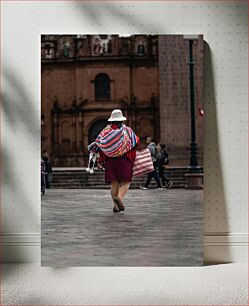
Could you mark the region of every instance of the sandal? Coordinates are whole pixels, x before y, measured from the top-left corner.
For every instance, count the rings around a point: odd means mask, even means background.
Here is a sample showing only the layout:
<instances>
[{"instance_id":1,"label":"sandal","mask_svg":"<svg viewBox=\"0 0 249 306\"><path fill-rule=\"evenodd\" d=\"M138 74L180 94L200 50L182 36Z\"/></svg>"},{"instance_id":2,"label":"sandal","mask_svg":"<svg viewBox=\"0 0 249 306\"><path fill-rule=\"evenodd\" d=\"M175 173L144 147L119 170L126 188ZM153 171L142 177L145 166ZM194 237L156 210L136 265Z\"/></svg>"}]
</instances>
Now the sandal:
<instances>
[{"instance_id":1,"label":"sandal","mask_svg":"<svg viewBox=\"0 0 249 306\"><path fill-rule=\"evenodd\" d=\"M118 197L113 197L113 199L115 203L118 207L120 211L124 211L125 209L125 208L120 198Z\"/></svg>"}]
</instances>

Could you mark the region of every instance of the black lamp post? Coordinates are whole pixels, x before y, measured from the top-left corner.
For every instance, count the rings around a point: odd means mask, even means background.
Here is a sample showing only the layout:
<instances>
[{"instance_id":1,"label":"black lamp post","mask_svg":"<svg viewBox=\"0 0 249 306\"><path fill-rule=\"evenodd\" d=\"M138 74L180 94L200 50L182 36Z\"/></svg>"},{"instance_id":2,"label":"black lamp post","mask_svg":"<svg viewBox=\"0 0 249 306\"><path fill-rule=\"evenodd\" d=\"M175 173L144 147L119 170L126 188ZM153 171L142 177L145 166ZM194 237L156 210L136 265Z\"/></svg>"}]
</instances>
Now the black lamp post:
<instances>
[{"instance_id":1,"label":"black lamp post","mask_svg":"<svg viewBox=\"0 0 249 306\"><path fill-rule=\"evenodd\" d=\"M189 74L190 94L190 98L191 120L191 133L190 154L190 161L189 172L192 173L199 173L201 170L199 166L198 167L197 148L196 135L195 114L195 100L194 79L194 66L195 64L193 60L193 41L197 39L198 39L198 35L184 35L184 39L187 39L189 42Z\"/></svg>"}]
</instances>

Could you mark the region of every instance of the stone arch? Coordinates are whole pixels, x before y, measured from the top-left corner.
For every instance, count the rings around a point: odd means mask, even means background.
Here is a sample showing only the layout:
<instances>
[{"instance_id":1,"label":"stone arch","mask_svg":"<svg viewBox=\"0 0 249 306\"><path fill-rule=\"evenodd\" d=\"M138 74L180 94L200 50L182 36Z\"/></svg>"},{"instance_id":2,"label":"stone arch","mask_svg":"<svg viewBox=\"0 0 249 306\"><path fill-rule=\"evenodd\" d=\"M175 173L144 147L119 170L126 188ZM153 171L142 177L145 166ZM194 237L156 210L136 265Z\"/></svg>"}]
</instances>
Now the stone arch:
<instances>
[{"instance_id":1,"label":"stone arch","mask_svg":"<svg viewBox=\"0 0 249 306\"><path fill-rule=\"evenodd\" d=\"M68 124L70 127L70 123L71 124L69 120L65 120L61 121L60 127L61 126L62 128L63 126Z\"/></svg>"},{"instance_id":2,"label":"stone arch","mask_svg":"<svg viewBox=\"0 0 249 306\"><path fill-rule=\"evenodd\" d=\"M105 117L100 117L90 122L90 124L88 126L88 142L89 144L95 140L99 133L108 123L107 118Z\"/></svg>"}]
</instances>

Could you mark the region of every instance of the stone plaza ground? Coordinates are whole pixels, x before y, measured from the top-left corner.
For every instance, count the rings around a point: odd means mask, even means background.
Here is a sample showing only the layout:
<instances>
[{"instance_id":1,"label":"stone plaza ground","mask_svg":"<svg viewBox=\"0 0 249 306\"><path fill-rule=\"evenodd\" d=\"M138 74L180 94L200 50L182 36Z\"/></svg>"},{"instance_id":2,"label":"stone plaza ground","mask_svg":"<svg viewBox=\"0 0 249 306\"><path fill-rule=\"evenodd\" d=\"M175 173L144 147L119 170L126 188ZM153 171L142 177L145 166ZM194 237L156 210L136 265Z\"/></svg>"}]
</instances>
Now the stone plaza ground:
<instances>
[{"instance_id":1,"label":"stone plaza ground","mask_svg":"<svg viewBox=\"0 0 249 306\"><path fill-rule=\"evenodd\" d=\"M124 212L112 213L112 205L109 190L71 189L48 189L41 201L42 225L42 247L41 251L42 259L42 266L180 266L199 266L203 264L202 253L203 225L203 190L168 189L129 190L124 201L126 208Z\"/></svg>"}]
</instances>

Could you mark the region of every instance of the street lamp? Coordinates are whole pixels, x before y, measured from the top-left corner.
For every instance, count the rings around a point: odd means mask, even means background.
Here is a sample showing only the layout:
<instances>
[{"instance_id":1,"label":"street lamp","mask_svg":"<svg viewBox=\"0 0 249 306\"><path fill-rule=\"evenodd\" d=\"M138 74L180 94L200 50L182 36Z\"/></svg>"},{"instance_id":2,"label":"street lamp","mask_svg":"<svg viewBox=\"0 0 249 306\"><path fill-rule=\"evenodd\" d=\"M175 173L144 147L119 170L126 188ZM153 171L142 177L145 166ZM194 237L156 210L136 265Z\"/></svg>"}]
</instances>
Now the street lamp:
<instances>
[{"instance_id":1,"label":"street lamp","mask_svg":"<svg viewBox=\"0 0 249 306\"><path fill-rule=\"evenodd\" d=\"M194 67L195 63L193 60L193 42L198 39L198 35L184 35L183 38L189 41L189 73L190 95L190 99L191 121L191 133L190 154L190 161L189 172L192 173L198 173L202 170L201 169L198 165L197 150L196 133L195 116L195 102L194 71Z\"/></svg>"},{"instance_id":2,"label":"street lamp","mask_svg":"<svg viewBox=\"0 0 249 306\"><path fill-rule=\"evenodd\" d=\"M191 121L191 132L190 155L190 161L189 172L185 174L186 179L186 183L185 188L190 189L203 189L203 174L200 167L198 166L197 149L196 135L195 116L195 102L194 71L193 50L193 42L198 39L198 35L184 35L183 38L189 41L189 73L190 95L190 99Z\"/></svg>"}]
</instances>

